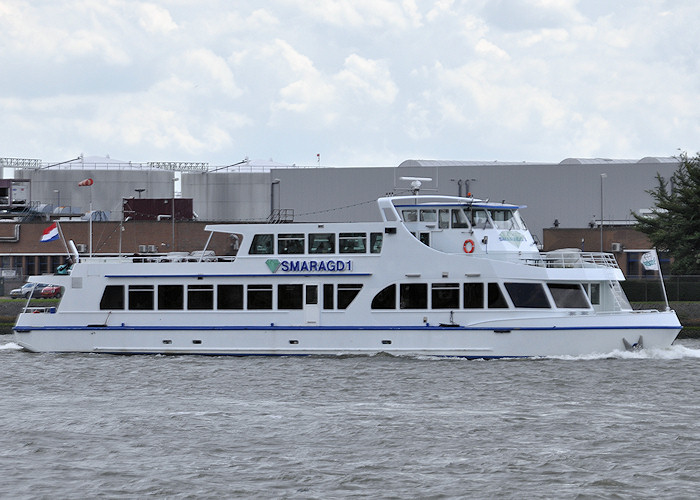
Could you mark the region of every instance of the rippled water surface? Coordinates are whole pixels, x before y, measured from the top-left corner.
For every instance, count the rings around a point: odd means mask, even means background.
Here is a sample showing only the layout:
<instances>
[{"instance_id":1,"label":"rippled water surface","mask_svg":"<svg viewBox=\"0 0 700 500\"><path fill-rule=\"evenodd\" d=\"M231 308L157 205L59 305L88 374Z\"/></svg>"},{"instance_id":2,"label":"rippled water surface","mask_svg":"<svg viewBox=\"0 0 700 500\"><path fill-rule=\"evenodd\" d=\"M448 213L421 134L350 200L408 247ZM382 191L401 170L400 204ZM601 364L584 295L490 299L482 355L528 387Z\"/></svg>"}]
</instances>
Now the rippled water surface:
<instances>
[{"instance_id":1,"label":"rippled water surface","mask_svg":"<svg viewBox=\"0 0 700 500\"><path fill-rule=\"evenodd\" d=\"M573 358L477 361L407 357L189 357L32 354L19 350L9 337L0 337L1 388L0 493L1 498L133 498L151 495L172 498L461 498L696 498L700 487L700 341L683 340L667 350Z\"/></svg>"}]
</instances>

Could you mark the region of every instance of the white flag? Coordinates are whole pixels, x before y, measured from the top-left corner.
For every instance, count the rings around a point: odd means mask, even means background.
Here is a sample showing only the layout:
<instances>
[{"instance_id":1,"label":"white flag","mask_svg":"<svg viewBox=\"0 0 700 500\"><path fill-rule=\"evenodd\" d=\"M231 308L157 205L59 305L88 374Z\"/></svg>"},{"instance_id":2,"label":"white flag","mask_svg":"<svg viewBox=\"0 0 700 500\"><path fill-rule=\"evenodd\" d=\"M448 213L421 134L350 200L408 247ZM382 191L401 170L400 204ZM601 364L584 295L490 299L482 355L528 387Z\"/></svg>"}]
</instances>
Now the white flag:
<instances>
[{"instance_id":1,"label":"white flag","mask_svg":"<svg viewBox=\"0 0 700 500\"><path fill-rule=\"evenodd\" d=\"M656 253L655 251L650 251L643 254L641 258L641 262L645 270L659 270L659 265Z\"/></svg>"}]
</instances>

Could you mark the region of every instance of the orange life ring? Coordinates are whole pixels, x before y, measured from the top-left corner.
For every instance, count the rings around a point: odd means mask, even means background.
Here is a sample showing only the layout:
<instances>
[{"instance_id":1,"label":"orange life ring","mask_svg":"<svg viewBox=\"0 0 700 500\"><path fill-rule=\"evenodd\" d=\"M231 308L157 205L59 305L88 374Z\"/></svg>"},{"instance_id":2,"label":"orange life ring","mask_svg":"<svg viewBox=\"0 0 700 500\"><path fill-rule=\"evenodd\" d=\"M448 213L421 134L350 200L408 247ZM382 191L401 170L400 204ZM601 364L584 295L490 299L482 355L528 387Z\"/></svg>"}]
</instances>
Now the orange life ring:
<instances>
[{"instance_id":1,"label":"orange life ring","mask_svg":"<svg viewBox=\"0 0 700 500\"><path fill-rule=\"evenodd\" d=\"M473 241L468 239L467 241L466 239L463 245L463 249L465 253L469 254L473 253L474 249L475 249L475 245Z\"/></svg>"}]
</instances>

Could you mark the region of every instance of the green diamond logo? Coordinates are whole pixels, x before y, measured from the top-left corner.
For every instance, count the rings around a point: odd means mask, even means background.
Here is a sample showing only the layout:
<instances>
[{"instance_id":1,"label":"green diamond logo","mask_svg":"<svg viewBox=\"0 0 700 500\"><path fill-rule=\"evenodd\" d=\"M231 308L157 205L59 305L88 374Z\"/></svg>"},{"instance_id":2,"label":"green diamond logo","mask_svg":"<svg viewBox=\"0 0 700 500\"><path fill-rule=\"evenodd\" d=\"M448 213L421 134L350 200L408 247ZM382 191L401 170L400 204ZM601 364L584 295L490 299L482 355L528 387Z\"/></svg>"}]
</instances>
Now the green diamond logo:
<instances>
[{"instance_id":1,"label":"green diamond logo","mask_svg":"<svg viewBox=\"0 0 700 500\"><path fill-rule=\"evenodd\" d=\"M266 264L272 273L276 273L279 268L281 264L279 260L275 259L268 259L267 261L266 259Z\"/></svg>"}]
</instances>

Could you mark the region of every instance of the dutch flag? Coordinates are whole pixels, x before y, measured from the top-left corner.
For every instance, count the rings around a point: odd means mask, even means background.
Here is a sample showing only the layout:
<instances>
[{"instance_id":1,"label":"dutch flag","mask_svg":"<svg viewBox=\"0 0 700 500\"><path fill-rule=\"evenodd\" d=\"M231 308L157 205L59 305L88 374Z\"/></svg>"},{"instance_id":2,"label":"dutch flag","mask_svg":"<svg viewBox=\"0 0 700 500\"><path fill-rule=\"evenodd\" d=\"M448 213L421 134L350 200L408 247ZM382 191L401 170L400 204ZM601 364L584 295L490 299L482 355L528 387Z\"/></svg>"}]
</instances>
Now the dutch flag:
<instances>
[{"instance_id":1,"label":"dutch flag","mask_svg":"<svg viewBox=\"0 0 700 500\"><path fill-rule=\"evenodd\" d=\"M54 223L45 229L41 238L40 242L48 242L56 240L59 238L59 234L57 226L58 224Z\"/></svg>"}]
</instances>

